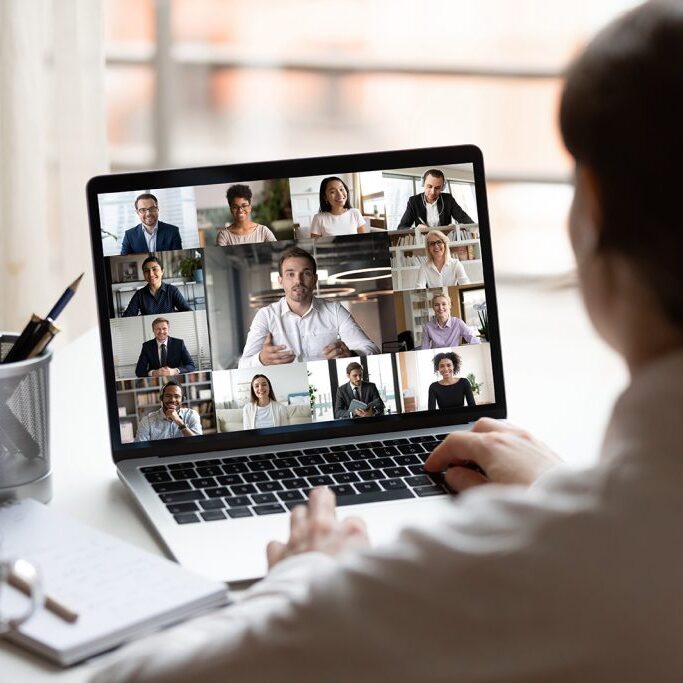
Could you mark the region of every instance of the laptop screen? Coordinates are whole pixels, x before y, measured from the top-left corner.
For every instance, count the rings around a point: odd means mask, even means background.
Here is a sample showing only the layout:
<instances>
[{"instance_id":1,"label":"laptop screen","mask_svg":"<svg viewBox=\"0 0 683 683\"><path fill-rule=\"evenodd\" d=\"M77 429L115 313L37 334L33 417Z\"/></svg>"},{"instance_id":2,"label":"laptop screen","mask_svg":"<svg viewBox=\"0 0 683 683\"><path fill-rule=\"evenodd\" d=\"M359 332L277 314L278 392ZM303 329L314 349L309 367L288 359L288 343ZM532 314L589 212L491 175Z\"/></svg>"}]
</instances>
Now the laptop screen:
<instances>
[{"instance_id":1,"label":"laptop screen","mask_svg":"<svg viewBox=\"0 0 683 683\"><path fill-rule=\"evenodd\" d=\"M504 416L505 405L482 158L475 147L444 148L97 177L90 182L88 192L112 444L116 458L209 451L467 422L481 415Z\"/></svg>"}]
</instances>

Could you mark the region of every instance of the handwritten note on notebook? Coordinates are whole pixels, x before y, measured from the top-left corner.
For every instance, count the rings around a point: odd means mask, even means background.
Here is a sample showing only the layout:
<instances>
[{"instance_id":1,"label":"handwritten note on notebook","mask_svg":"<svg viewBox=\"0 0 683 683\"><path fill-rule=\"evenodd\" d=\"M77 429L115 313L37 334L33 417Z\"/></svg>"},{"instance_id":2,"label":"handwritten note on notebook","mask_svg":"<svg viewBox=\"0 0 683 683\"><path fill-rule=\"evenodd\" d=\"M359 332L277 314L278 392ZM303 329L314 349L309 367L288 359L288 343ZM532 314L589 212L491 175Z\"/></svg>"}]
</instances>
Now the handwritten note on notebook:
<instances>
[{"instance_id":1,"label":"handwritten note on notebook","mask_svg":"<svg viewBox=\"0 0 683 683\"><path fill-rule=\"evenodd\" d=\"M2 557L23 557L39 568L46 593L78 612L80 618L71 625L45 609L41 610L8 638L63 665L74 663L148 632L194 615L227 602L225 585L200 577L161 557L153 555L89 527L32 500L0 506L0 534L3 538ZM5 585L0 596L0 609L9 613L20 611L26 598L15 589Z\"/></svg>"}]
</instances>

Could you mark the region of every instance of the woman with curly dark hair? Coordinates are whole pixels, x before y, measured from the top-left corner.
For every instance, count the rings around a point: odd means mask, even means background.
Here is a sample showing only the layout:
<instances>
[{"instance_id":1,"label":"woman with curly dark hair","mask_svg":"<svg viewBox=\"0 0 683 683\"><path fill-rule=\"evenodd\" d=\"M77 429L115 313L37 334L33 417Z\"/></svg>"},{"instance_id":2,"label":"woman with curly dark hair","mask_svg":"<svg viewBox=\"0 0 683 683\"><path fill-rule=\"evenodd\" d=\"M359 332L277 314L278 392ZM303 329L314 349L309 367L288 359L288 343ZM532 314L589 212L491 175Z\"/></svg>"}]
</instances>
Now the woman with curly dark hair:
<instances>
[{"instance_id":1,"label":"woman with curly dark hair","mask_svg":"<svg viewBox=\"0 0 683 683\"><path fill-rule=\"evenodd\" d=\"M465 400L468 406L476 405L471 386L467 378L457 377L462 363L460 355L452 352L437 353L433 360L434 372L441 375L441 379L431 384L429 388L428 405L428 410L443 409L455 407L463 407Z\"/></svg>"}]
</instances>

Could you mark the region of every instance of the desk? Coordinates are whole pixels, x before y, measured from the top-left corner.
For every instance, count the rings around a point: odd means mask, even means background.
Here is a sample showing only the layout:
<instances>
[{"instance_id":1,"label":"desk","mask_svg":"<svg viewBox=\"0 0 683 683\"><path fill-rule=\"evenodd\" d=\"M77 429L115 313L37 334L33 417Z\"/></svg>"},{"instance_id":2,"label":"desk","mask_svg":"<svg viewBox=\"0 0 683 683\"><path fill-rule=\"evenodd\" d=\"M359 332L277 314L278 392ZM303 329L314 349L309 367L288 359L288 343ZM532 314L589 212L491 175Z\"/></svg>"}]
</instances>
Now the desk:
<instances>
[{"instance_id":1,"label":"desk","mask_svg":"<svg viewBox=\"0 0 683 683\"><path fill-rule=\"evenodd\" d=\"M501 282L498 290L503 355L510 420L528 428L561 454L569 463L581 466L595 462L605 424L614 399L626 383L626 373L622 363L596 336L586 318L576 290L554 288L536 283L518 284ZM99 340L95 329L55 354L51 378L51 424L54 491L52 506L98 528L160 555L161 549L116 477L109 450ZM8 644L0 643L0 683L15 683L19 681L73 683L86 680L90 670L86 665L63 671Z\"/></svg>"}]
</instances>

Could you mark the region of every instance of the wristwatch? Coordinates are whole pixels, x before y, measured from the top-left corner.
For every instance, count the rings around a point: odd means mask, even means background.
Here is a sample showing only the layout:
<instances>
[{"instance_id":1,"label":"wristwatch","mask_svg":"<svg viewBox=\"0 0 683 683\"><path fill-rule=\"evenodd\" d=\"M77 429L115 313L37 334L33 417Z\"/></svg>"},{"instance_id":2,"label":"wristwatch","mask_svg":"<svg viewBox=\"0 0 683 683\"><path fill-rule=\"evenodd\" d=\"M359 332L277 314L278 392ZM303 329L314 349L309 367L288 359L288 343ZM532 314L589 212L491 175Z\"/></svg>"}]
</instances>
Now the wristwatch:
<instances>
[{"instance_id":1,"label":"wristwatch","mask_svg":"<svg viewBox=\"0 0 683 683\"><path fill-rule=\"evenodd\" d=\"M184 422L179 425L177 425L178 427L181 431L184 430L188 429L188 427Z\"/></svg>"}]
</instances>

